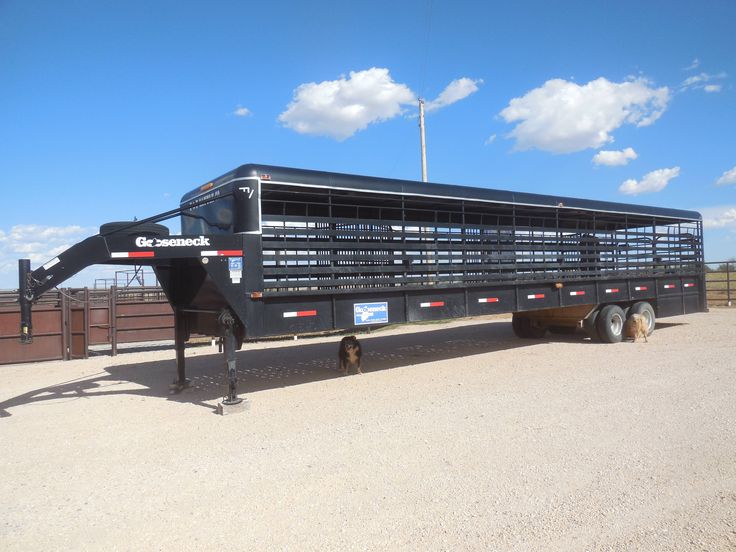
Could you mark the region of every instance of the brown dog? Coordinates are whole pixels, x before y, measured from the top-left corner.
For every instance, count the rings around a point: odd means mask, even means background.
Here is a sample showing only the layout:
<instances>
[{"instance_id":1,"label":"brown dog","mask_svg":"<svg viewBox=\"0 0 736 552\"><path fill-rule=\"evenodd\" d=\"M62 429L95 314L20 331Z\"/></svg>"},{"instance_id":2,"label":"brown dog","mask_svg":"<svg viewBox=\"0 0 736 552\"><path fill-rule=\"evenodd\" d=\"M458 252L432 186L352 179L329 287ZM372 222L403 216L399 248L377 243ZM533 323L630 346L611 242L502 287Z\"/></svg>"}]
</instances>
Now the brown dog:
<instances>
[{"instance_id":1,"label":"brown dog","mask_svg":"<svg viewBox=\"0 0 736 552\"><path fill-rule=\"evenodd\" d=\"M627 337L631 337L635 343L640 337L644 338L645 342L648 342L647 336L648 330L648 324L646 318L640 314L633 314L626 320L625 329Z\"/></svg>"},{"instance_id":2,"label":"brown dog","mask_svg":"<svg viewBox=\"0 0 736 552\"><path fill-rule=\"evenodd\" d=\"M356 374L362 374L361 365L361 360L362 352L360 343L355 336L346 336L340 342L338 354L339 370L343 375L347 375L349 366L353 366L357 368Z\"/></svg>"}]
</instances>

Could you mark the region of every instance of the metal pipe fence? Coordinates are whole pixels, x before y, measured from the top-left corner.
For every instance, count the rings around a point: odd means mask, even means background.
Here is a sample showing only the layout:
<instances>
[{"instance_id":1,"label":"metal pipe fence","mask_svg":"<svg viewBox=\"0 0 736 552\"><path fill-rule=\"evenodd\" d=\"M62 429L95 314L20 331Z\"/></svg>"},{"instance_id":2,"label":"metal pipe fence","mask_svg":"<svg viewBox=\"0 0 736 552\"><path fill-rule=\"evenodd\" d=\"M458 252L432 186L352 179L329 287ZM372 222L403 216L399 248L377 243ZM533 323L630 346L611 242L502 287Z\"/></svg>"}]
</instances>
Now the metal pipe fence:
<instances>
[{"instance_id":1,"label":"metal pipe fence","mask_svg":"<svg viewBox=\"0 0 736 552\"><path fill-rule=\"evenodd\" d=\"M733 306L736 301L736 260L728 260L730 261L712 262L705 263L706 271L706 288L708 304L711 306Z\"/></svg>"},{"instance_id":2,"label":"metal pipe fence","mask_svg":"<svg viewBox=\"0 0 736 552\"><path fill-rule=\"evenodd\" d=\"M119 344L174 339L174 318L172 309L162 289L157 287L113 288L104 290L84 288L80 289L63 289L47 292L38 300L33 316L34 336L33 344L27 345L19 343L20 311L17 299L18 291L0 291L0 364L88 358L91 345L110 345L112 355L116 355Z\"/></svg>"}]
</instances>

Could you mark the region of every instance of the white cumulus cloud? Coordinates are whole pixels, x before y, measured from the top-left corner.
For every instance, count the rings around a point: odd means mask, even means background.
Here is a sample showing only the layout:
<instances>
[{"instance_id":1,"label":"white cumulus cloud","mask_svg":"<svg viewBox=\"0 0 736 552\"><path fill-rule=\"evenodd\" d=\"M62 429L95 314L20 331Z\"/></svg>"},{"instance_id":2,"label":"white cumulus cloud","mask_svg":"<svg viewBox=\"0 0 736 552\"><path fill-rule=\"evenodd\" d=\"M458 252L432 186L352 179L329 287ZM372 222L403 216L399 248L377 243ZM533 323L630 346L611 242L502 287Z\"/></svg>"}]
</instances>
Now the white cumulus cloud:
<instances>
[{"instance_id":1,"label":"white cumulus cloud","mask_svg":"<svg viewBox=\"0 0 736 552\"><path fill-rule=\"evenodd\" d=\"M723 186L732 184L736 184L736 165L731 169L726 171L717 179L716 184L718 186Z\"/></svg>"},{"instance_id":2,"label":"white cumulus cloud","mask_svg":"<svg viewBox=\"0 0 736 552\"><path fill-rule=\"evenodd\" d=\"M713 81L725 79L727 76L727 72L722 72L715 74L711 74L703 72L689 77L682 82L679 87L679 91L702 89L708 92L719 92L723 86L719 84L708 84Z\"/></svg>"},{"instance_id":3,"label":"white cumulus cloud","mask_svg":"<svg viewBox=\"0 0 736 552\"><path fill-rule=\"evenodd\" d=\"M439 95L436 99L426 103L425 107L428 112L435 111L442 108L457 102L476 92L483 81L479 79L476 80L464 77L452 81Z\"/></svg>"},{"instance_id":4,"label":"white cumulus cloud","mask_svg":"<svg viewBox=\"0 0 736 552\"><path fill-rule=\"evenodd\" d=\"M29 258L33 269L44 263L84 238L97 233L96 228L87 228L75 225L60 227L28 224L24 225L16 225L7 230L0 230L0 288L12 289L17 287L18 258Z\"/></svg>"},{"instance_id":5,"label":"white cumulus cloud","mask_svg":"<svg viewBox=\"0 0 736 552\"><path fill-rule=\"evenodd\" d=\"M371 124L390 119L402 113L402 106L416 101L415 94L405 85L394 82L387 68L373 68L362 71L351 71L348 78L343 76L337 80L307 83L300 85L294 92L293 99L278 119L283 125L299 133L328 136L342 141Z\"/></svg>"},{"instance_id":6,"label":"white cumulus cloud","mask_svg":"<svg viewBox=\"0 0 736 552\"><path fill-rule=\"evenodd\" d=\"M653 88L648 80L641 78L631 79L617 84L602 77L582 85L562 79L553 79L517 98L513 98L499 114L508 123L517 123L509 135L516 139L516 149L525 150L534 148L555 153L569 153L602 146L613 141L612 132L625 124L631 124L641 127L652 125L666 110L671 94L667 87Z\"/></svg>"},{"instance_id":7,"label":"white cumulus cloud","mask_svg":"<svg viewBox=\"0 0 736 552\"><path fill-rule=\"evenodd\" d=\"M233 110L233 115L240 117L246 117L252 114L252 113L248 108L238 105L234 111Z\"/></svg>"},{"instance_id":8,"label":"white cumulus cloud","mask_svg":"<svg viewBox=\"0 0 736 552\"><path fill-rule=\"evenodd\" d=\"M633 148L629 147L622 150L601 150L594 156L592 161L597 165L614 166L622 166L627 165L629 161L637 159L638 155Z\"/></svg>"},{"instance_id":9,"label":"white cumulus cloud","mask_svg":"<svg viewBox=\"0 0 736 552\"><path fill-rule=\"evenodd\" d=\"M644 193L649 193L658 192L662 190L666 187L670 180L679 176L680 168L678 166L671 168L659 169L646 174L640 181L633 179L629 179L622 183L618 190L625 195L638 195Z\"/></svg>"},{"instance_id":10,"label":"white cumulus cloud","mask_svg":"<svg viewBox=\"0 0 736 552\"><path fill-rule=\"evenodd\" d=\"M723 206L704 208L699 210L703 217L703 222L704 228L714 229L719 228L736 228L736 206L732 205L723 205Z\"/></svg>"}]
</instances>

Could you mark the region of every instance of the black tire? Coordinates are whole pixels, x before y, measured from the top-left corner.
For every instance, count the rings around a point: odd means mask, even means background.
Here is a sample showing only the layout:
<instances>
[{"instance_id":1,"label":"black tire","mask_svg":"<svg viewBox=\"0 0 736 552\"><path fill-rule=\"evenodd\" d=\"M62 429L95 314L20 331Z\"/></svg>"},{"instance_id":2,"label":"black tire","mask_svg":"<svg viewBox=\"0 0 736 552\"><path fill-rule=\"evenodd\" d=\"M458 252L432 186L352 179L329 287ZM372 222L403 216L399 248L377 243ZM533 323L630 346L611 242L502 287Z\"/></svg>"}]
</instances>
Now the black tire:
<instances>
[{"instance_id":1,"label":"black tire","mask_svg":"<svg viewBox=\"0 0 736 552\"><path fill-rule=\"evenodd\" d=\"M540 322L532 318L527 318L528 322L528 332L530 338L539 339L545 336L547 331L547 327Z\"/></svg>"},{"instance_id":2,"label":"black tire","mask_svg":"<svg viewBox=\"0 0 736 552\"><path fill-rule=\"evenodd\" d=\"M143 223L131 227L121 233L127 236L133 235L150 236L168 236L170 232L167 226L154 223ZM114 233L125 227L135 224L135 221L121 221L117 222L112 222L101 225L99 234L106 235Z\"/></svg>"},{"instance_id":3,"label":"black tire","mask_svg":"<svg viewBox=\"0 0 736 552\"><path fill-rule=\"evenodd\" d=\"M600 341L601 339L598 333L596 326L596 322L598 315L600 311L596 310L590 313L588 317L583 320L583 330L592 341Z\"/></svg>"},{"instance_id":4,"label":"black tire","mask_svg":"<svg viewBox=\"0 0 736 552\"><path fill-rule=\"evenodd\" d=\"M532 339L537 339L542 338L546 334L547 328L537 321L526 316L519 315L518 313L513 313L512 326L514 334L521 338Z\"/></svg>"},{"instance_id":5,"label":"black tire","mask_svg":"<svg viewBox=\"0 0 736 552\"><path fill-rule=\"evenodd\" d=\"M512 317L512 328L514 333L517 337L525 339L530 337L529 333L529 329L528 318L520 316L515 312Z\"/></svg>"},{"instance_id":6,"label":"black tire","mask_svg":"<svg viewBox=\"0 0 736 552\"><path fill-rule=\"evenodd\" d=\"M549 332L553 334L564 335L570 335L574 334L576 330L576 326L549 326L548 328Z\"/></svg>"},{"instance_id":7,"label":"black tire","mask_svg":"<svg viewBox=\"0 0 736 552\"><path fill-rule=\"evenodd\" d=\"M647 302L637 302L630 308L628 312L628 316L631 316L633 314L639 314L645 317L647 321L648 325L648 331L647 336L650 336L655 329L656 321L654 310L652 306Z\"/></svg>"},{"instance_id":8,"label":"black tire","mask_svg":"<svg viewBox=\"0 0 736 552\"><path fill-rule=\"evenodd\" d=\"M624 326L626 318L623 309L616 305L606 305L600 311L596 320L596 328L602 341L609 343L617 343L623 340Z\"/></svg>"}]
</instances>

